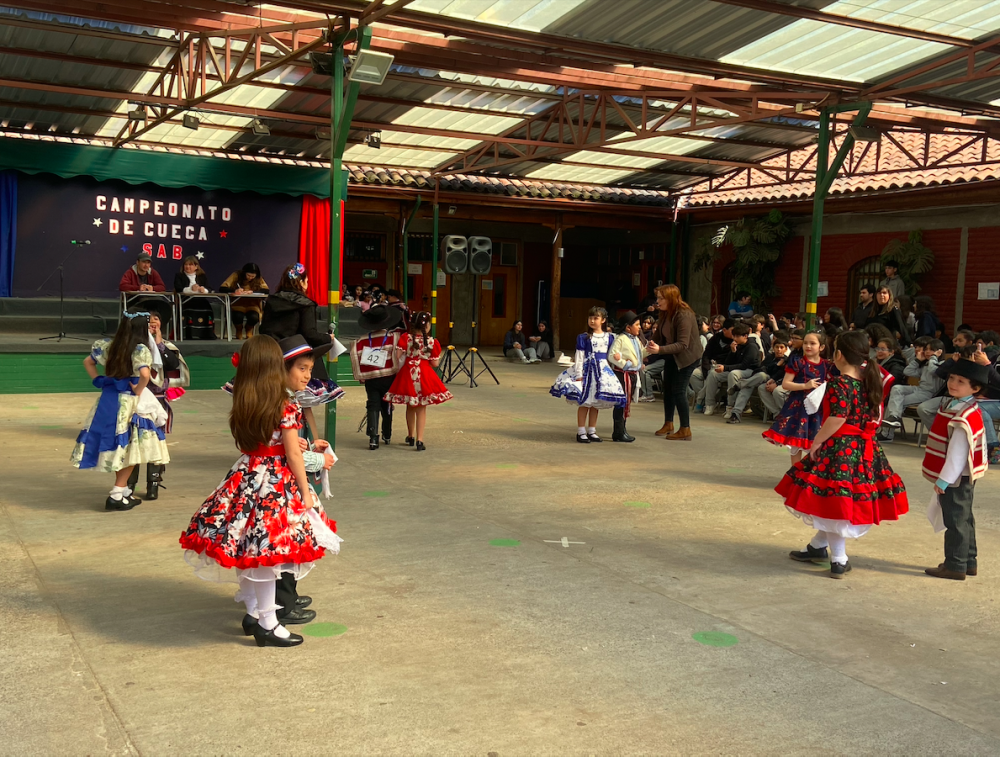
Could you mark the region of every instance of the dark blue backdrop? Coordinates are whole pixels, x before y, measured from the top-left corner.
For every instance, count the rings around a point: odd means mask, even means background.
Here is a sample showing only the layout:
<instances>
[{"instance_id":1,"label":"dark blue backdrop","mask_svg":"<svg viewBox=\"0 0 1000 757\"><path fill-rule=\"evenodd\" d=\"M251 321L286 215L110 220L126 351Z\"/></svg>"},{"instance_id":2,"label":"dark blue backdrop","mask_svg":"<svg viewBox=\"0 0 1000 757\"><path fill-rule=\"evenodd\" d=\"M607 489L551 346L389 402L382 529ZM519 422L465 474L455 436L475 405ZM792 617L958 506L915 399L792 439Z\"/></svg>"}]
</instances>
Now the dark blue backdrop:
<instances>
[{"instance_id":1,"label":"dark blue backdrop","mask_svg":"<svg viewBox=\"0 0 1000 757\"><path fill-rule=\"evenodd\" d=\"M166 189L150 184L137 186L115 181L100 182L89 178L66 179L45 175L17 175L17 258L13 278L13 296L26 297L58 294L58 277L53 277L39 293L36 288L71 250L70 239L89 239L93 244L77 248L64 269L66 296L116 297L119 279L147 243L154 265L169 290L182 262L174 257L202 253L201 263L213 289L247 261L259 264L264 278L273 289L283 268L297 260L302 198L191 189Z\"/></svg>"}]
</instances>

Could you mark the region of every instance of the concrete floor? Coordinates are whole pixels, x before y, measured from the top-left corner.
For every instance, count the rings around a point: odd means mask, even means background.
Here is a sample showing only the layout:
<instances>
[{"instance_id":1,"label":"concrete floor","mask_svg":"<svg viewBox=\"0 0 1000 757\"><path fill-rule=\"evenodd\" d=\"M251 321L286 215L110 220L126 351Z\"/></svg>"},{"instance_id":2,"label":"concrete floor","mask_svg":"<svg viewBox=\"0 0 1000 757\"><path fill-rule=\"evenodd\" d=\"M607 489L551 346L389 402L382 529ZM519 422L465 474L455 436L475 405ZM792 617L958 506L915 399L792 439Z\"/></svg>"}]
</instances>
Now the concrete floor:
<instances>
[{"instance_id":1,"label":"concrete floor","mask_svg":"<svg viewBox=\"0 0 1000 757\"><path fill-rule=\"evenodd\" d=\"M355 387L342 402L333 512L345 541L342 555L324 560L303 584L323 622L346 625L343 635L308 638L298 650L259 649L242 636L231 586L198 581L184 563L176 540L193 512L237 458L225 420L230 401L222 392L192 392L178 402L165 495L126 514L102 511L110 476L73 470L65 460L93 395L10 395L0 398L0 698L0 755L32 755L673 755L1000 755L1000 639L996 598L1000 580L1000 475L992 473L976 488L982 575L962 583L933 580L921 571L941 560L942 542L923 516L930 490L917 471L921 453L907 444L892 445L889 458L911 488L913 513L848 545L854 570L842 581L832 581L824 568L793 563L785 555L808 541L810 531L784 511L772 488L786 467L787 455L762 441L757 421L727 427L719 417L694 419L694 443L669 443L651 436L663 421L660 404L638 405L630 425L636 444L575 445L573 410L546 393L558 367L497 365L501 386L455 387L456 400L430 411L426 454L404 447L401 414L392 446L370 453L357 427L365 395ZM696 633L730 634L738 643L724 648L698 642ZM610 414L602 413L600 430L610 437ZM517 540L518 546L492 546L495 539Z\"/></svg>"}]
</instances>

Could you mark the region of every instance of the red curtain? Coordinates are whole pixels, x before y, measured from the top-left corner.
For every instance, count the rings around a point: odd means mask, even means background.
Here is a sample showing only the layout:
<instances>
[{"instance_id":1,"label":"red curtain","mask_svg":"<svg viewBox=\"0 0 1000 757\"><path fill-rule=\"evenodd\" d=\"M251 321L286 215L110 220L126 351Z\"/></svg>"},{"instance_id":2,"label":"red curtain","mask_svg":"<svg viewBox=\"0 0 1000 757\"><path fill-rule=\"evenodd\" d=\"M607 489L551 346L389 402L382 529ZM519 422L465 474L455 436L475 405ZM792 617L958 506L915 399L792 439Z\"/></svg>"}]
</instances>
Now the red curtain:
<instances>
[{"instance_id":1,"label":"red curtain","mask_svg":"<svg viewBox=\"0 0 1000 757\"><path fill-rule=\"evenodd\" d=\"M321 199L311 195L304 195L301 216L299 261L305 265L308 272L309 280L307 295L321 306L327 306L329 298L330 219L330 203L328 199ZM341 233L340 268L342 281L343 265L344 208L341 200Z\"/></svg>"}]
</instances>

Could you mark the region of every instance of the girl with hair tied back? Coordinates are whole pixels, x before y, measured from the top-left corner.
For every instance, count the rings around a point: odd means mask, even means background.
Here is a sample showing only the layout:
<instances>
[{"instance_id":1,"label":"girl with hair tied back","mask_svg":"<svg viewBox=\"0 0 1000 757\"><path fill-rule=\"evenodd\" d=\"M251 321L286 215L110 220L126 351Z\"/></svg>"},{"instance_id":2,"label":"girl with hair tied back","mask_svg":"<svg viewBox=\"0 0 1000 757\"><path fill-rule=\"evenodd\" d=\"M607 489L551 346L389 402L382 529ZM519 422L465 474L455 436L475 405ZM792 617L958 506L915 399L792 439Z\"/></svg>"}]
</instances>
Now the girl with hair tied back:
<instances>
[{"instance_id":1,"label":"girl with hair tied back","mask_svg":"<svg viewBox=\"0 0 1000 757\"><path fill-rule=\"evenodd\" d=\"M876 362L868 357L869 348L867 335L862 330L841 333L836 339L833 360L841 375L828 379L822 407L823 423L813 440L807 456L791 468L774 489L784 498L788 511L817 531L804 550L790 552L791 559L802 562L831 562L831 578L840 579L851 569L846 552L846 538L860 538L874 525L886 520L896 520L908 511L908 500L902 480L891 468L875 436L882 419L883 376Z\"/></svg>"}]
</instances>

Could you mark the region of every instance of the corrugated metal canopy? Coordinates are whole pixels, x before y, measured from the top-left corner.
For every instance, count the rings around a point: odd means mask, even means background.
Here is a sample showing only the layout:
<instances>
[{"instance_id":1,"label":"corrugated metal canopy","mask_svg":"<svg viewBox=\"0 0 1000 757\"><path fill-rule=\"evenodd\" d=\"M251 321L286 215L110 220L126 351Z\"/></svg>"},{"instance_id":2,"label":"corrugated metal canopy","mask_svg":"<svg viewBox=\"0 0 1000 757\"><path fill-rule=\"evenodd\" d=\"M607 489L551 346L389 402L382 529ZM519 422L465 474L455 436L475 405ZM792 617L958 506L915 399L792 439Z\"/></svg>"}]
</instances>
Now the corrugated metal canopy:
<instances>
[{"instance_id":1,"label":"corrugated metal canopy","mask_svg":"<svg viewBox=\"0 0 1000 757\"><path fill-rule=\"evenodd\" d=\"M715 177L768 164L767 172L781 172L775 159L815 140L817 105L870 98L876 103L869 121L882 130L989 133L1000 128L1000 77L993 73L1000 46L984 43L1000 30L1000 0L615 0L613 15L606 0L415 0L374 24L373 48L392 53L396 61L384 85L362 87L344 157L347 162L427 171L432 175L480 175L678 191ZM20 7L0 8L0 121L5 129L91 136L107 140L313 161L329 155L330 76L314 73L306 56L277 65L236 87L227 82L282 57L317 37L330 14L386 11L392 1L298 0L251 7L237 2L163 0L99 6L90 0L23 0ZM128 131L129 100L150 106L150 127ZM235 68L248 36L255 25L270 30ZM197 132L180 125L184 109L200 118ZM365 144L372 132L381 132L381 150ZM253 133L256 118L271 134Z\"/></svg>"}]
</instances>

